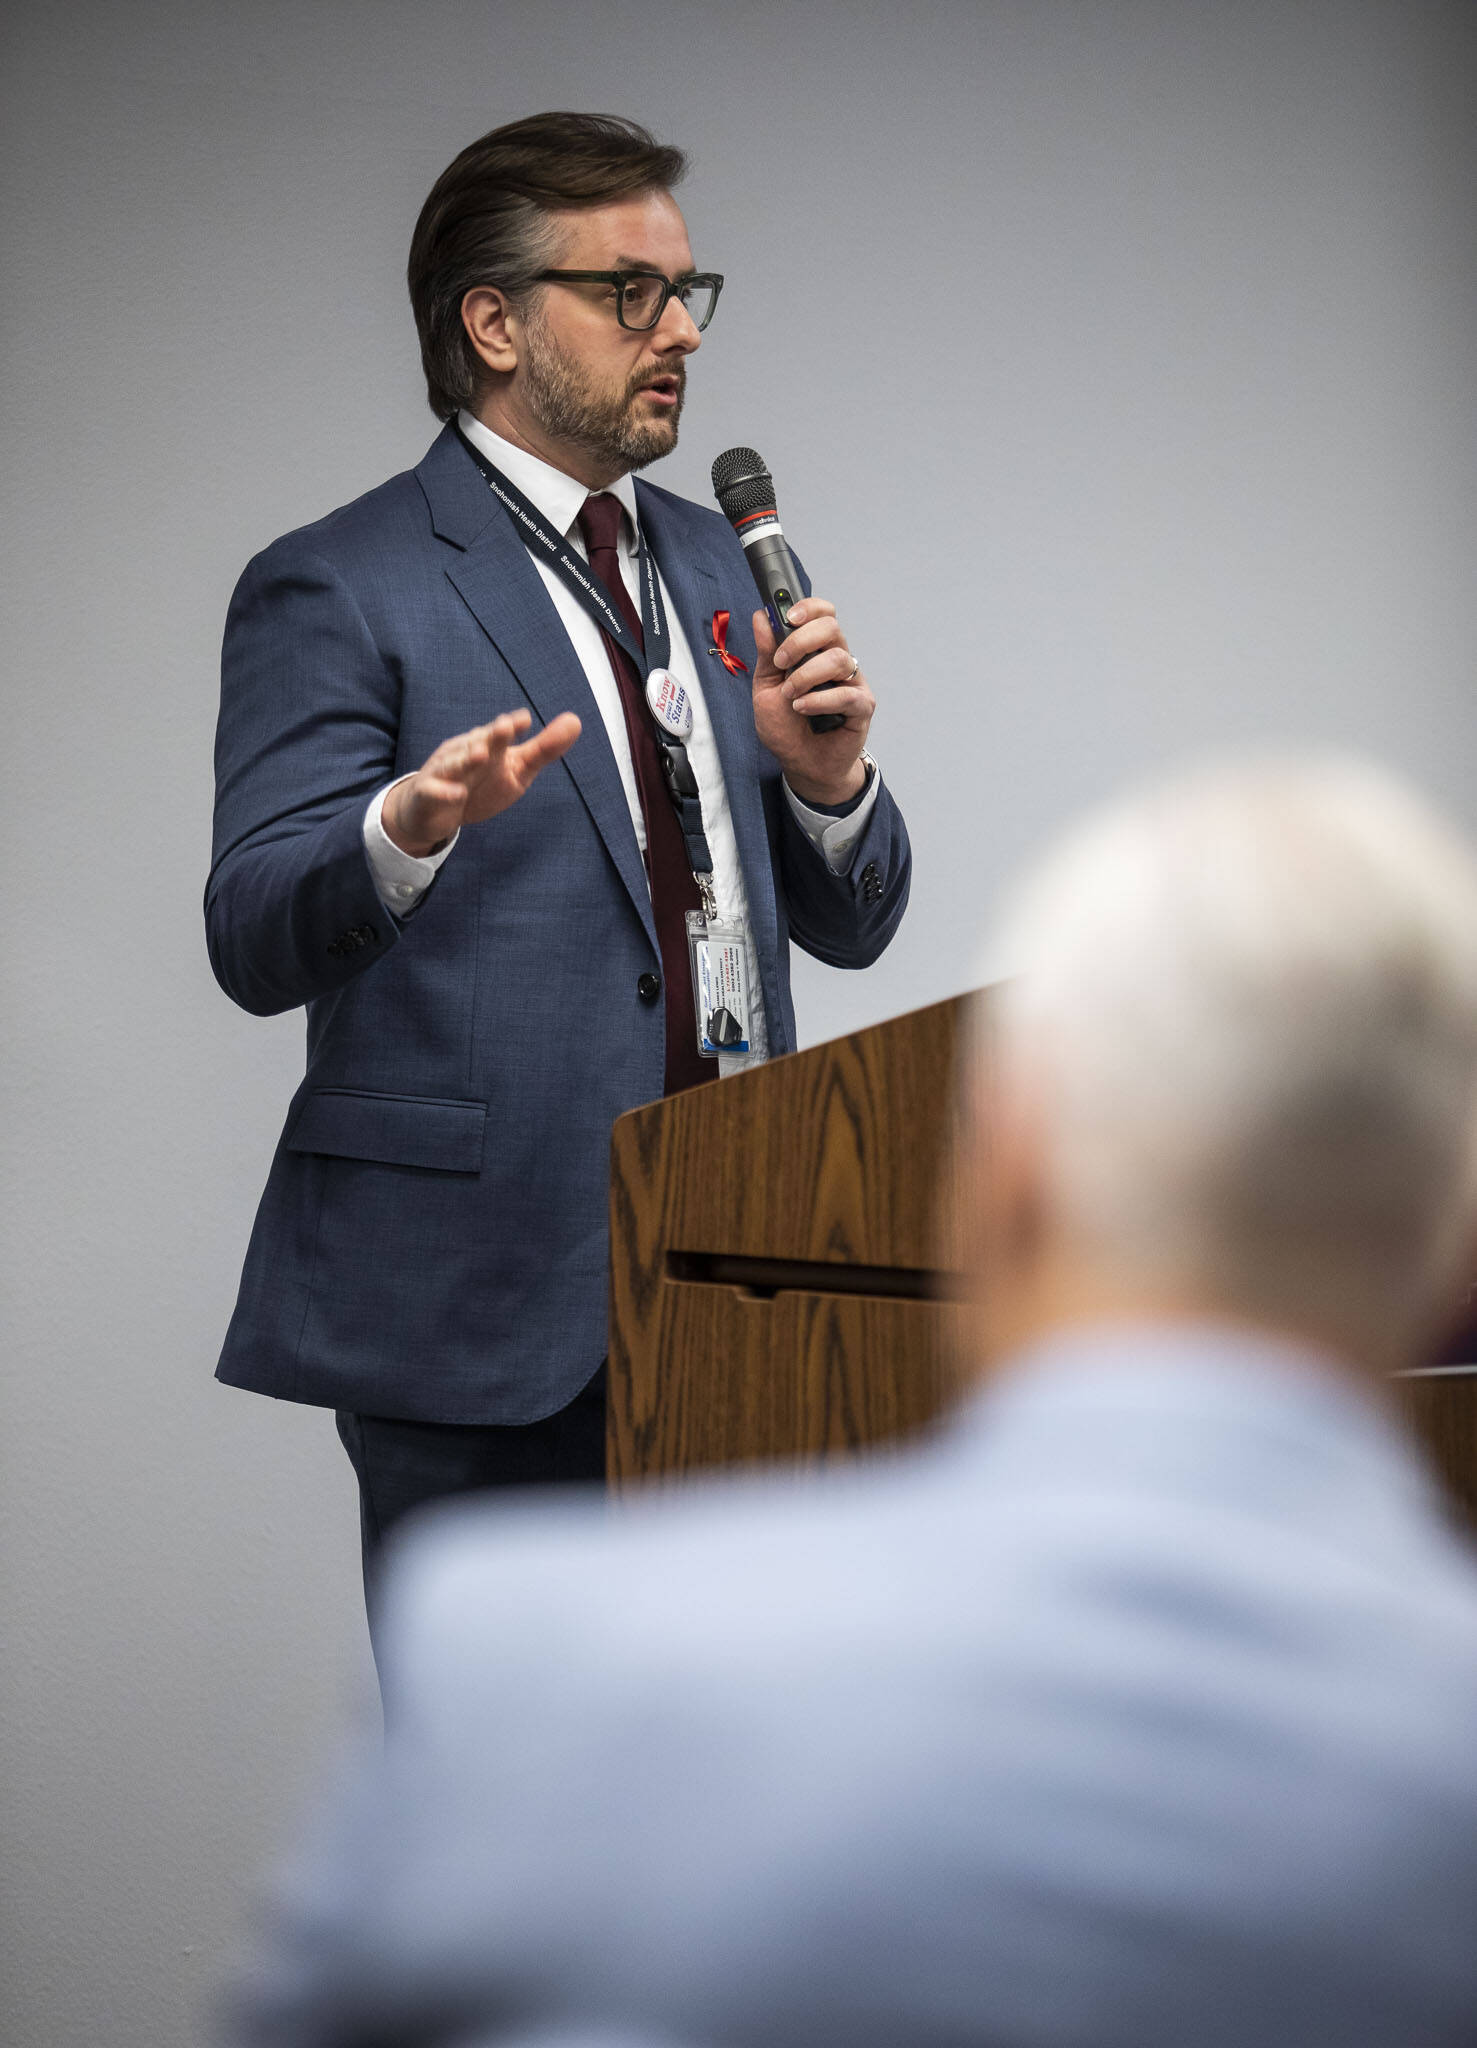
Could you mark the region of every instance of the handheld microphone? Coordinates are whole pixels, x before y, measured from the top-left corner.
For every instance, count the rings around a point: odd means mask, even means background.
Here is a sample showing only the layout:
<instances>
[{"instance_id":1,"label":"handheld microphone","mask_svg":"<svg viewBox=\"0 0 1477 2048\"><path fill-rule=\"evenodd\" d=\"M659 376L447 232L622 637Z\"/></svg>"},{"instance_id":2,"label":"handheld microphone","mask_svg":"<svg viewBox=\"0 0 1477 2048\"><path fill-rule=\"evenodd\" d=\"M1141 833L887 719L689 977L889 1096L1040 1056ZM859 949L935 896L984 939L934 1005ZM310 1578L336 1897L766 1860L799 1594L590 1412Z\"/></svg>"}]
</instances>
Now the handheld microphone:
<instances>
[{"instance_id":1,"label":"handheld microphone","mask_svg":"<svg viewBox=\"0 0 1477 2048\"><path fill-rule=\"evenodd\" d=\"M718 456L712 466L712 484L720 507L733 526L742 545L761 598L778 627L781 640L788 634L790 607L801 599L799 578L778 518L774 483L760 455L749 447L735 447ZM832 731L846 724L844 715L832 712L812 715L811 724L814 732ZM805 698L795 700L802 711Z\"/></svg>"}]
</instances>

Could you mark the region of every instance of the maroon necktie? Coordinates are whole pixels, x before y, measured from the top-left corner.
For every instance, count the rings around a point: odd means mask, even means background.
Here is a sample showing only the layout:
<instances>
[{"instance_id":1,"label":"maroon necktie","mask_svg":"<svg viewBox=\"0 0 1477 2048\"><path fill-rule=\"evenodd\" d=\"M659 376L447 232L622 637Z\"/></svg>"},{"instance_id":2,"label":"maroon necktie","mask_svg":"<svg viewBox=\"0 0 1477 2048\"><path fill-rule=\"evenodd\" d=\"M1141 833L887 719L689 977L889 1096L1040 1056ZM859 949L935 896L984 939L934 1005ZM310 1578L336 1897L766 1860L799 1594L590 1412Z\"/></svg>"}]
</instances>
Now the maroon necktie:
<instances>
[{"instance_id":1,"label":"maroon necktie","mask_svg":"<svg viewBox=\"0 0 1477 2048\"><path fill-rule=\"evenodd\" d=\"M695 1015L685 914L702 906L678 819L667 790L641 675L617 642L602 629L603 639L620 694L646 832L646 862L662 965L666 1031L665 1093L671 1094L717 1077L718 1063L697 1052ZM588 497L578 518L590 565L616 603L637 644L645 646L640 620L620 571L616 542L623 509L615 496L605 493Z\"/></svg>"}]
</instances>

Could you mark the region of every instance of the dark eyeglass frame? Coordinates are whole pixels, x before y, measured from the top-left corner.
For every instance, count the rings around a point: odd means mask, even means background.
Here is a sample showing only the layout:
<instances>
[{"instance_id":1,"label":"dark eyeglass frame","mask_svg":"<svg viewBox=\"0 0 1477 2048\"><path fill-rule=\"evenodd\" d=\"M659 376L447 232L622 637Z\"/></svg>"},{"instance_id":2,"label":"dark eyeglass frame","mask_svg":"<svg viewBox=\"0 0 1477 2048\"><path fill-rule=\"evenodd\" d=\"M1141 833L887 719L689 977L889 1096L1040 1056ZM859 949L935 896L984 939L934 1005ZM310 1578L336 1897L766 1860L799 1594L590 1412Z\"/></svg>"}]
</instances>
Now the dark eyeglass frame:
<instances>
[{"instance_id":1,"label":"dark eyeglass frame","mask_svg":"<svg viewBox=\"0 0 1477 2048\"><path fill-rule=\"evenodd\" d=\"M696 325L701 333L710 322L720 297L724 279L721 273L690 272L674 280L655 270L635 269L608 271L550 269L538 274L536 281L603 283L616 288L615 306L618 323L625 331L648 332L658 325L671 299L697 286L712 290L712 302L704 319ZM624 302L626 286L642 278L660 282L663 293L652 320L636 327L624 317Z\"/></svg>"}]
</instances>

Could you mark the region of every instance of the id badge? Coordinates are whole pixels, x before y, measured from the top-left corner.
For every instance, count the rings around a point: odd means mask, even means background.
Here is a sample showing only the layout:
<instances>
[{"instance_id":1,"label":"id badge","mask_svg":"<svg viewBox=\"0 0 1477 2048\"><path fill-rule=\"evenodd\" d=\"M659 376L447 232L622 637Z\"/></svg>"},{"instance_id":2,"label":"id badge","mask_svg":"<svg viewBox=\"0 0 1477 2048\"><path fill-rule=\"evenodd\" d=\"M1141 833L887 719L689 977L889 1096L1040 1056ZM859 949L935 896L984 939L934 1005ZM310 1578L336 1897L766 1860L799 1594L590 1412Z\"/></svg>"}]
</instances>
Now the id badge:
<instances>
[{"instance_id":1,"label":"id badge","mask_svg":"<svg viewBox=\"0 0 1477 2048\"><path fill-rule=\"evenodd\" d=\"M701 912L691 911L686 918L697 1024L698 1050L703 1057L747 1053L752 1049L746 937L743 926L704 918Z\"/></svg>"}]
</instances>

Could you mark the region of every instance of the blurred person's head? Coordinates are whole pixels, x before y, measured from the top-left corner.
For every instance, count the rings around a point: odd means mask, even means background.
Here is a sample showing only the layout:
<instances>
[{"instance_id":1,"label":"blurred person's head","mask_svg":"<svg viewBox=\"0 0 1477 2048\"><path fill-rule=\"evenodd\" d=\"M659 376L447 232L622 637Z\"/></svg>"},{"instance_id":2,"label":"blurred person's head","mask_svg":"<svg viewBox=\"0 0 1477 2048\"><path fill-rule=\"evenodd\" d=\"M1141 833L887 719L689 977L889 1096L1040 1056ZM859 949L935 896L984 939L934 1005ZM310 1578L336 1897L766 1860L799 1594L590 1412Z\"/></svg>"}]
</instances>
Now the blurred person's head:
<instances>
[{"instance_id":1,"label":"blurred person's head","mask_svg":"<svg viewBox=\"0 0 1477 2048\"><path fill-rule=\"evenodd\" d=\"M973 1078L985 1354L993 1356L1074 1322L1207 1316L1270 1326L1382 1370L1410 1362L1456 1304L1477 1230L1477 860L1460 835L1392 777L1358 762L1315 760L1237 764L1168 781L1101 812L1070 832L1012 893L994 934L997 956L1013 978L995 991Z\"/></svg>"}]
</instances>

